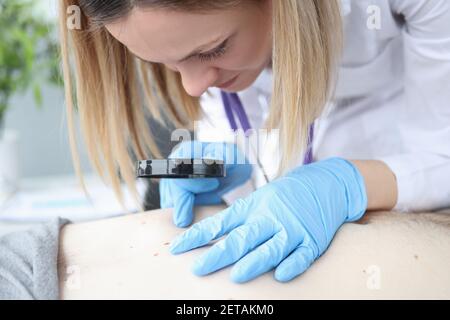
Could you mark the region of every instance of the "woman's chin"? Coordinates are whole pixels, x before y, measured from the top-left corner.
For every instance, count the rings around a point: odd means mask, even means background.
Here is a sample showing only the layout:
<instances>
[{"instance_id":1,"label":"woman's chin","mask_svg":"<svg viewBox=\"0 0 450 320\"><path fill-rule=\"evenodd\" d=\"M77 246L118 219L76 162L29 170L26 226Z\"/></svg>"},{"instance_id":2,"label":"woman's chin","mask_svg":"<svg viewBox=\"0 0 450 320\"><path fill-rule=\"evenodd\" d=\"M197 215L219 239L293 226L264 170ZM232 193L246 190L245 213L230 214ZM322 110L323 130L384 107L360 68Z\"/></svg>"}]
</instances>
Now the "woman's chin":
<instances>
[{"instance_id":1,"label":"woman's chin","mask_svg":"<svg viewBox=\"0 0 450 320\"><path fill-rule=\"evenodd\" d=\"M227 88L221 89L222 91L230 93L235 93L248 89L256 80L256 78L252 79L246 79L242 77L240 77L236 80L237 81Z\"/></svg>"}]
</instances>

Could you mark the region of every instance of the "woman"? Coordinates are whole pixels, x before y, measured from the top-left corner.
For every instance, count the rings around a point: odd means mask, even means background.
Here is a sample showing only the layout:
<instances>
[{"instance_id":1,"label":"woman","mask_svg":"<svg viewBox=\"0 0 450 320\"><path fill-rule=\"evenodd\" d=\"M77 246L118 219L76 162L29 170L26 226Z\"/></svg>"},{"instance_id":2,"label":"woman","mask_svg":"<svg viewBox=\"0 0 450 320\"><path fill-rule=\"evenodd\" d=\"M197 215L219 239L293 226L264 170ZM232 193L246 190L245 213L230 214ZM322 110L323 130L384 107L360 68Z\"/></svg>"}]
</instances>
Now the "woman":
<instances>
[{"instance_id":1,"label":"woman","mask_svg":"<svg viewBox=\"0 0 450 320\"><path fill-rule=\"evenodd\" d=\"M205 275L234 263L231 275L233 281L244 282L275 268L275 279L286 282L302 273L327 249L335 233L343 223L360 219L367 210L416 211L450 206L450 166L449 87L447 82L450 78L450 5L447 1L429 0L329 1L315 0L259 0L249 1L169 0L113 1L65 0L61 12L62 39L69 123L73 114L72 77L69 66L69 54L73 53L77 107L92 162L101 174L110 178L118 194L119 173L133 190L132 158L158 154L143 116L148 112L160 120L162 113L177 126L192 129L194 121L200 120L200 141L182 143L171 157L184 157L195 152L206 158L223 158L227 164L227 177L220 179L181 180L162 180L160 184L161 207L174 207L174 223L182 228L191 224L194 204L218 203L224 199L231 203L227 209L192 226L171 244L172 253L180 253L204 245L227 234L226 238L211 247L196 263L193 270L197 275ZM278 171L276 176L268 174L263 159L257 159L253 172L247 160L240 164L236 159L244 151L235 144L213 142L227 127L238 128L234 110L243 130L264 128L279 129L278 150L269 154L279 156ZM67 30L66 14L73 4L79 6L83 14L82 30ZM239 192L250 180L258 189L244 196ZM148 100L147 108L141 108L140 98L142 91ZM255 171L263 172L265 183L262 187ZM342 29L345 41L341 55L341 40ZM72 148L77 165L76 149Z\"/></svg>"}]
</instances>

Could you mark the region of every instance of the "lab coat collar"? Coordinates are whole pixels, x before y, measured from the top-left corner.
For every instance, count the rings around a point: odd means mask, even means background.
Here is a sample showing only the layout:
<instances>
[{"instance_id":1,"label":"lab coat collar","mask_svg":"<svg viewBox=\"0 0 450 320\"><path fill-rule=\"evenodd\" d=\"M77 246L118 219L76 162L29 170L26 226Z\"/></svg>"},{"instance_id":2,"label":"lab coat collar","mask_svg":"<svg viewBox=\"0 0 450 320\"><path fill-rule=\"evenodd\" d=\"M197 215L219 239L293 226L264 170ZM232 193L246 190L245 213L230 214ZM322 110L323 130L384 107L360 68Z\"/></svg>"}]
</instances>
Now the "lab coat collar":
<instances>
[{"instance_id":1,"label":"lab coat collar","mask_svg":"<svg viewBox=\"0 0 450 320\"><path fill-rule=\"evenodd\" d=\"M268 96L270 96L272 92L272 90L273 74L272 69L268 68L265 68L260 74L253 84L253 87L260 93L262 93Z\"/></svg>"}]
</instances>

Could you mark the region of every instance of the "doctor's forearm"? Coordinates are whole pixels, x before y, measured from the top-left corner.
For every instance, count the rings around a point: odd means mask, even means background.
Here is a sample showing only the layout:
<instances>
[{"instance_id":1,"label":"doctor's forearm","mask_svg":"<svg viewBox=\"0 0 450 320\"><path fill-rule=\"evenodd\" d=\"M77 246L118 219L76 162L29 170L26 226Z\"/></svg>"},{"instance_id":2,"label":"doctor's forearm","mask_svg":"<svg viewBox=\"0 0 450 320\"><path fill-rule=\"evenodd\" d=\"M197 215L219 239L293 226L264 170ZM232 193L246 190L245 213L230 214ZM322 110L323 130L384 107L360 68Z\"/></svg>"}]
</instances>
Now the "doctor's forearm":
<instances>
[{"instance_id":1,"label":"doctor's forearm","mask_svg":"<svg viewBox=\"0 0 450 320\"><path fill-rule=\"evenodd\" d=\"M390 210L397 204L397 184L395 175L385 163L381 161L369 160L350 160L357 167L364 178L368 201L368 206L367 210Z\"/></svg>"}]
</instances>

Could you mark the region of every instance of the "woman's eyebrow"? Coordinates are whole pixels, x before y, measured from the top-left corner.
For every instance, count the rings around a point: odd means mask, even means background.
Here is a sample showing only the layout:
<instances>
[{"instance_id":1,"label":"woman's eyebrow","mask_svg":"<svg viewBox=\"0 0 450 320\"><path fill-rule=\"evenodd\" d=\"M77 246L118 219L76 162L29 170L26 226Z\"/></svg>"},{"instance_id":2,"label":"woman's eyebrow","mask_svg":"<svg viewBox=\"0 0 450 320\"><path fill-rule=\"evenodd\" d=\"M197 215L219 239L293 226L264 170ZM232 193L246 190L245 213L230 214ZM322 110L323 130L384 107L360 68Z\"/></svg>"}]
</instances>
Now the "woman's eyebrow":
<instances>
[{"instance_id":1,"label":"woman's eyebrow","mask_svg":"<svg viewBox=\"0 0 450 320\"><path fill-rule=\"evenodd\" d=\"M177 62L179 63L183 62L196 55L197 55L203 51L201 50L203 50L208 47L222 39L222 37L220 37L208 43L201 46L194 50L184 58L183 58Z\"/></svg>"},{"instance_id":2,"label":"woman's eyebrow","mask_svg":"<svg viewBox=\"0 0 450 320\"><path fill-rule=\"evenodd\" d=\"M222 37L218 37L220 38L217 38L213 41L201 46L192 52L187 56L179 61L178 63L179 63L183 62L196 55L200 53L207 47L217 42L222 39ZM218 47L224 42L228 39L232 38L234 35L233 33L232 35L228 37L228 36L214 48L209 51L212 51ZM151 61L144 59L139 56L132 51L128 48L128 49L134 56L143 61L147 62L151 62Z\"/></svg>"}]
</instances>

